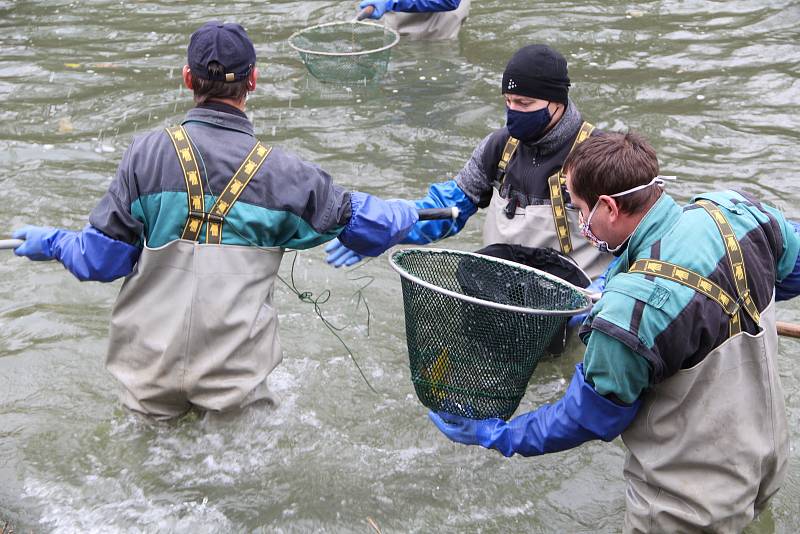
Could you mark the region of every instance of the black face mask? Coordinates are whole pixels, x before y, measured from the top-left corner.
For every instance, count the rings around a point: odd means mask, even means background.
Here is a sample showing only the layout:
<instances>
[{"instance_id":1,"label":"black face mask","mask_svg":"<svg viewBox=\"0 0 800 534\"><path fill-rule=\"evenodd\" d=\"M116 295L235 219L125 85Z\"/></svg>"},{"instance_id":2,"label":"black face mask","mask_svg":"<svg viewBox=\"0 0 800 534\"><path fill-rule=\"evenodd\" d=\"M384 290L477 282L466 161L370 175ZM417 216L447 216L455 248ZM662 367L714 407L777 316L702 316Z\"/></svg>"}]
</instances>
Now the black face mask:
<instances>
[{"instance_id":1,"label":"black face mask","mask_svg":"<svg viewBox=\"0 0 800 534\"><path fill-rule=\"evenodd\" d=\"M524 142L534 140L540 137L550 122L552 117L547 106L537 111L525 112L513 110L507 107L507 128L512 136Z\"/></svg>"}]
</instances>

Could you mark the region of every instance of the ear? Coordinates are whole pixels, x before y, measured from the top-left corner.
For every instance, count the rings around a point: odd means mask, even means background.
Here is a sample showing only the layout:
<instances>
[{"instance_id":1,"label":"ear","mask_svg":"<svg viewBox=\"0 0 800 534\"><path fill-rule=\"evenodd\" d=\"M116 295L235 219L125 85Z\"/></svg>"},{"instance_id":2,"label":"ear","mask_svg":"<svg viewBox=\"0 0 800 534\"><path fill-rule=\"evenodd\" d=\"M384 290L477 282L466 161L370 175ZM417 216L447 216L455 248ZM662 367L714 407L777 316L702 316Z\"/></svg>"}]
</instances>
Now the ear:
<instances>
[{"instance_id":1,"label":"ear","mask_svg":"<svg viewBox=\"0 0 800 534\"><path fill-rule=\"evenodd\" d=\"M609 221L613 223L617 221L621 215L620 209L618 204L615 198L607 195L602 195L598 197L598 202L603 202L609 210Z\"/></svg>"},{"instance_id":2,"label":"ear","mask_svg":"<svg viewBox=\"0 0 800 534\"><path fill-rule=\"evenodd\" d=\"M190 69L188 65L184 65L182 72L182 76L185 87L189 89L189 90L193 90L192 77Z\"/></svg>"},{"instance_id":3,"label":"ear","mask_svg":"<svg viewBox=\"0 0 800 534\"><path fill-rule=\"evenodd\" d=\"M258 67L254 66L247 78L247 89L250 93L256 89L258 76L259 74Z\"/></svg>"}]
</instances>

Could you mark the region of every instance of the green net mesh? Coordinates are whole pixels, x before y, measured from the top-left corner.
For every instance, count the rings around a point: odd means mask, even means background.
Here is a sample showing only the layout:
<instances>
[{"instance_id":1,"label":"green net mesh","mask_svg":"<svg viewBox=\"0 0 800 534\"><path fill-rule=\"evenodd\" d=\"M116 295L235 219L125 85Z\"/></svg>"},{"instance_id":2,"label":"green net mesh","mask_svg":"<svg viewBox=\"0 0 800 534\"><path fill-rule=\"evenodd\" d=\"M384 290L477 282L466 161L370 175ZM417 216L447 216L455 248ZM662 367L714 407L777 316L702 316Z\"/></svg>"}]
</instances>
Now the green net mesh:
<instances>
[{"instance_id":1,"label":"green net mesh","mask_svg":"<svg viewBox=\"0 0 800 534\"><path fill-rule=\"evenodd\" d=\"M324 24L308 28L294 34L289 38L289 43L300 55L302 61L313 76L324 82L338 83L373 82L386 73L392 47L399 41L399 35L393 30L377 24L365 22L341 22Z\"/></svg>"},{"instance_id":2,"label":"green net mesh","mask_svg":"<svg viewBox=\"0 0 800 534\"><path fill-rule=\"evenodd\" d=\"M470 253L429 249L405 249L394 254L391 259L392 265L401 275L411 376L418 398L427 407L477 419L496 417L506 419L512 415L525 392L528 383L553 334L561 327L568 316L585 311L591 306L589 299L574 286L526 266Z\"/></svg>"}]
</instances>

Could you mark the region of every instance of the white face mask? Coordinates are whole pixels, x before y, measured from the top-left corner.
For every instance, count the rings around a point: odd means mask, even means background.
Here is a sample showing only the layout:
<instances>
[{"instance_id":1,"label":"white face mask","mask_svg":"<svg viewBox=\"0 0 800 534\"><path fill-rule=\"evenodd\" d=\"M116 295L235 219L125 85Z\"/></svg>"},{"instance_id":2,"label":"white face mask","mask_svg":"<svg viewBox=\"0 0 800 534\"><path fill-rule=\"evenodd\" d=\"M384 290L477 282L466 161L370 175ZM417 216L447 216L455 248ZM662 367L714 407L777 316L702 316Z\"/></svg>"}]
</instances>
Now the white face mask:
<instances>
[{"instance_id":1,"label":"white face mask","mask_svg":"<svg viewBox=\"0 0 800 534\"><path fill-rule=\"evenodd\" d=\"M615 248L609 248L608 243L600 239L591 231L590 226L591 220L599 204L599 199L593 207L585 221L583 219L582 212L579 213L579 225L581 234L603 253L614 253L620 250L623 245L628 239L630 235L625 239ZM665 185L665 180L675 180L676 176L655 176L649 183L632 188L615 194L606 195L612 197L622 197L655 185L663 189Z\"/></svg>"}]
</instances>

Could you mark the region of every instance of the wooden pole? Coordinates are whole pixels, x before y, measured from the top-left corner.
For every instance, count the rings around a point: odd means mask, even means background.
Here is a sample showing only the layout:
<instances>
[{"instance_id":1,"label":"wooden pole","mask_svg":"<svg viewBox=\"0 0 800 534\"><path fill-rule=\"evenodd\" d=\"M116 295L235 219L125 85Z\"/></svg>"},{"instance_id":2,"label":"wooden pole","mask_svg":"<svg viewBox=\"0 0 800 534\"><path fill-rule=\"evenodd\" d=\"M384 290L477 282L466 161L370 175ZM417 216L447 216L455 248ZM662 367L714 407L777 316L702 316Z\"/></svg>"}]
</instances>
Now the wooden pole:
<instances>
[{"instance_id":1,"label":"wooden pole","mask_svg":"<svg viewBox=\"0 0 800 534\"><path fill-rule=\"evenodd\" d=\"M783 336L795 338L800 338L800 324L777 321L777 331L780 336Z\"/></svg>"}]
</instances>

